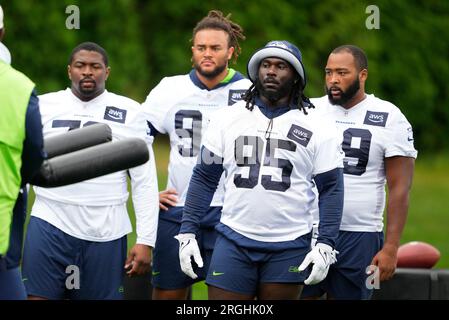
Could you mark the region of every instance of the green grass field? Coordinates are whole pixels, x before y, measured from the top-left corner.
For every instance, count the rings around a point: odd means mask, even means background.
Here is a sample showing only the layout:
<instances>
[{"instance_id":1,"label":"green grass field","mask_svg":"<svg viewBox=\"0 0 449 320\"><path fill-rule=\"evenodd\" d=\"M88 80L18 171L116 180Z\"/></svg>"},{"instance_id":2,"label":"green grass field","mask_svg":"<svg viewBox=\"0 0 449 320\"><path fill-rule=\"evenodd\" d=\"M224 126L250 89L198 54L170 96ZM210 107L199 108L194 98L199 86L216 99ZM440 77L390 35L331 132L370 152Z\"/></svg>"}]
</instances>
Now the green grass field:
<instances>
[{"instance_id":1,"label":"green grass field","mask_svg":"<svg viewBox=\"0 0 449 320\"><path fill-rule=\"evenodd\" d=\"M430 243L439 249L441 253L441 258L435 268L449 268L449 185L448 181L449 175L449 155L443 154L432 157L420 154L416 162L415 174L410 199L410 204L408 220L404 231L401 243L412 241L422 241ZM168 147L168 139L159 136L154 146L156 158L156 163L158 170L158 179L160 191L165 189L167 179ZM194 286L193 295L193 299L207 299L206 286L201 282ZM134 213L132 207L131 201L127 201L133 225L135 225ZM132 246L135 242L136 237L133 232L128 239L128 247ZM34 197L30 195L30 203Z\"/></svg>"}]
</instances>

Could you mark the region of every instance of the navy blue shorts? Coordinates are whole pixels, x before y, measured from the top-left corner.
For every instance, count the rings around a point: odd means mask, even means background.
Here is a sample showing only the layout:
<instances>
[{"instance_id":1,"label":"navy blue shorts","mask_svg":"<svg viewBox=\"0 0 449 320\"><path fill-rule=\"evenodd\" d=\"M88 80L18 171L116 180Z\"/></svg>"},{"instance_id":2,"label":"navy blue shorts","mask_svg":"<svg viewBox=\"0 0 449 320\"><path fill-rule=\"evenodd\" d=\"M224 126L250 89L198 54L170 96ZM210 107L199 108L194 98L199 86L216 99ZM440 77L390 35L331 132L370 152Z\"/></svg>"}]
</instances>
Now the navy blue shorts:
<instances>
[{"instance_id":1,"label":"navy blue shorts","mask_svg":"<svg viewBox=\"0 0 449 320\"><path fill-rule=\"evenodd\" d=\"M22 271L23 279L28 295L36 296L51 299L123 299L123 288L124 266L126 258L127 244L126 236L113 241L103 242L95 242L78 239L67 234L45 221L36 217L31 217L26 236Z\"/></svg>"},{"instance_id":2,"label":"navy blue shorts","mask_svg":"<svg viewBox=\"0 0 449 320\"><path fill-rule=\"evenodd\" d=\"M301 284L308 276L311 270L306 270L303 272L298 272L298 267L310 250L311 234L304 235L298 239L296 248L290 248L283 250L269 252L265 250L250 249L239 246L233 241L219 233L217 239L206 281L206 284L211 285L229 291L249 295L256 295L258 287L260 283L288 283Z\"/></svg>"},{"instance_id":3,"label":"navy blue shorts","mask_svg":"<svg viewBox=\"0 0 449 320\"><path fill-rule=\"evenodd\" d=\"M329 296L334 299L344 299L361 300L370 299L372 294L372 289L368 289L366 285L367 276L366 269L371 263L372 259L383 246L383 232L358 232L340 231L339 235L336 242L336 250L340 252L337 256L337 262L330 267L327 277L321 282L315 285L309 286L305 286L302 292L301 298L314 297L319 297L327 292Z\"/></svg>"},{"instance_id":4,"label":"navy blue shorts","mask_svg":"<svg viewBox=\"0 0 449 320\"><path fill-rule=\"evenodd\" d=\"M198 275L198 279L193 279L183 273L180 267L179 254L179 242L174 238L179 232L181 223L159 218L157 237L156 243L153 252L152 279L152 285L157 288L168 290L186 288L197 282L205 279L212 255L217 234L214 228L201 228L196 238L199 246L204 265L201 269L194 264L194 272ZM168 210L173 211L183 210L183 207L173 207ZM161 215L168 213L164 211L159 214ZM221 212L221 208L215 208Z\"/></svg>"}]
</instances>

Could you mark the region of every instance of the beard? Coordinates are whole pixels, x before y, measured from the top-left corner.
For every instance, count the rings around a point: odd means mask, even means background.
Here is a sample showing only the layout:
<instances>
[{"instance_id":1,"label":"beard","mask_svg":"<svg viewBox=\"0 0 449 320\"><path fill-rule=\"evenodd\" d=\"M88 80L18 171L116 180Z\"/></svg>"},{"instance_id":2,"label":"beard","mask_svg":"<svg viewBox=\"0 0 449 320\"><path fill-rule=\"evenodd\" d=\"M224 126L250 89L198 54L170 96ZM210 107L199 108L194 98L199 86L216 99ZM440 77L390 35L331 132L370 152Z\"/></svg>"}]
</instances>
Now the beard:
<instances>
[{"instance_id":1,"label":"beard","mask_svg":"<svg viewBox=\"0 0 449 320\"><path fill-rule=\"evenodd\" d=\"M98 81L92 81L90 86L86 86L82 85L86 82L86 79L82 79L77 83L72 82L71 88L74 93L83 101L87 101L96 97L102 93L105 89L105 85L103 81L96 82Z\"/></svg>"},{"instance_id":2,"label":"beard","mask_svg":"<svg viewBox=\"0 0 449 320\"><path fill-rule=\"evenodd\" d=\"M97 88L97 84L94 80L88 79L90 80L83 79L79 82L78 86L79 92L86 96L89 96L95 94L95 92L99 89ZM82 85L86 82L91 83L91 86L89 87L85 87Z\"/></svg>"},{"instance_id":3,"label":"beard","mask_svg":"<svg viewBox=\"0 0 449 320\"><path fill-rule=\"evenodd\" d=\"M194 66L195 70L201 75L208 79L212 79L216 77L224 71L227 67L227 63L222 64L220 65L216 65L216 66L213 70L209 71L206 71L202 69L200 65L196 62L195 61Z\"/></svg>"},{"instance_id":4,"label":"beard","mask_svg":"<svg viewBox=\"0 0 449 320\"><path fill-rule=\"evenodd\" d=\"M342 106L352 99L360 88L360 82L358 78L356 78L352 84L344 91L338 88L340 92L340 97L335 99L332 95L331 90L333 87L327 88L329 87L324 88L326 89L326 93L331 104L336 105L340 105Z\"/></svg>"},{"instance_id":5,"label":"beard","mask_svg":"<svg viewBox=\"0 0 449 320\"><path fill-rule=\"evenodd\" d=\"M256 87L259 93L267 99L272 103L275 103L284 97L290 95L292 89L294 84L295 80L296 79L292 78L283 83L279 84L277 89L269 89L265 88L264 83L258 79L256 81Z\"/></svg>"}]
</instances>

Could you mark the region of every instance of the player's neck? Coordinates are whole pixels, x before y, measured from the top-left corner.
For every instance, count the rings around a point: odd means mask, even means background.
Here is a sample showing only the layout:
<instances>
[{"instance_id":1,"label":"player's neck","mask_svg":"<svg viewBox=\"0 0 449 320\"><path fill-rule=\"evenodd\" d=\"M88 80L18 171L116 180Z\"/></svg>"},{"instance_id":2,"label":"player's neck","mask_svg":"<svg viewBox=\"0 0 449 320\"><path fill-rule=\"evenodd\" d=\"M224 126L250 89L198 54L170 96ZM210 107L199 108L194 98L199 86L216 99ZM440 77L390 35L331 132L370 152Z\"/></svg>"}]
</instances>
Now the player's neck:
<instances>
[{"instance_id":1,"label":"player's neck","mask_svg":"<svg viewBox=\"0 0 449 320\"><path fill-rule=\"evenodd\" d=\"M202 83L209 89L212 89L218 85L224 79L225 79L228 74L229 70L229 68L225 68L221 73L214 77L213 78L209 78L202 75L197 71L195 71L197 76Z\"/></svg>"},{"instance_id":2,"label":"player's neck","mask_svg":"<svg viewBox=\"0 0 449 320\"><path fill-rule=\"evenodd\" d=\"M104 94L105 89L98 91L91 95L85 95L80 92L72 87L71 90L74 95L79 99L84 102L87 102L92 100L96 98L102 94L103 92Z\"/></svg>"},{"instance_id":3,"label":"player's neck","mask_svg":"<svg viewBox=\"0 0 449 320\"><path fill-rule=\"evenodd\" d=\"M267 97L263 95L261 95L259 96L261 100L267 107L271 109L275 109L287 106L289 105L290 97L291 96L286 96L276 100L270 99Z\"/></svg>"},{"instance_id":4,"label":"player's neck","mask_svg":"<svg viewBox=\"0 0 449 320\"><path fill-rule=\"evenodd\" d=\"M342 108L349 109L353 107L358 104L366 98L366 94L365 94L364 90L360 89L348 102L341 106L344 107Z\"/></svg>"}]
</instances>

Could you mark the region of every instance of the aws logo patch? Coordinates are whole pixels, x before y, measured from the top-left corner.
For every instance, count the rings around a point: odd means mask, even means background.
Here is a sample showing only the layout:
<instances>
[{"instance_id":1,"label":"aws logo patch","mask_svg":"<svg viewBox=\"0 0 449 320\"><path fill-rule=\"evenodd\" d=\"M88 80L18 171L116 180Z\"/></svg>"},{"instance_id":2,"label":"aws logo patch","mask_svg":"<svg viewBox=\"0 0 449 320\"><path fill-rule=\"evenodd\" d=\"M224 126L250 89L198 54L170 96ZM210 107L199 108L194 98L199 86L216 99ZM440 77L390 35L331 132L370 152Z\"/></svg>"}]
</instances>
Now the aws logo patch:
<instances>
[{"instance_id":1,"label":"aws logo patch","mask_svg":"<svg viewBox=\"0 0 449 320\"><path fill-rule=\"evenodd\" d=\"M306 129L296 125L292 124L292 125L287 135L287 137L305 147L307 147L308 144L313 134L312 132Z\"/></svg>"},{"instance_id":2,"label":"aws logo patch","mask_svg":"<svg viewBox=\"0 0 449 320\"><path fill-rule=\"evenodd\" d=\"M116 122L121 123L125 123L127 111L123 109L121 109L111 106L107 106L105 110L104 119L107 120Z\"/></svg>"},{"instance_id":3,"label":"aws logo patch","mask_svg":"<svg viewBox=\"0 0 449 320\"><path fill-rule=\"evenodd\" d=\"M389 114L385 112L377 112L367 111L364 121L364 124L369 125L371 125L385 127L387 120Z\"/></svg>"},{"instance_id":4,"label":"aws logo patch","mask_svg":"<svg viewBox=\"0 0 449 320\"><path fill-rule=\"evenodd\" d=\"M243 98L243 94L247 91L245 90L229 90L228 105L232 105Z\"/></svg>"}]
</instances>

